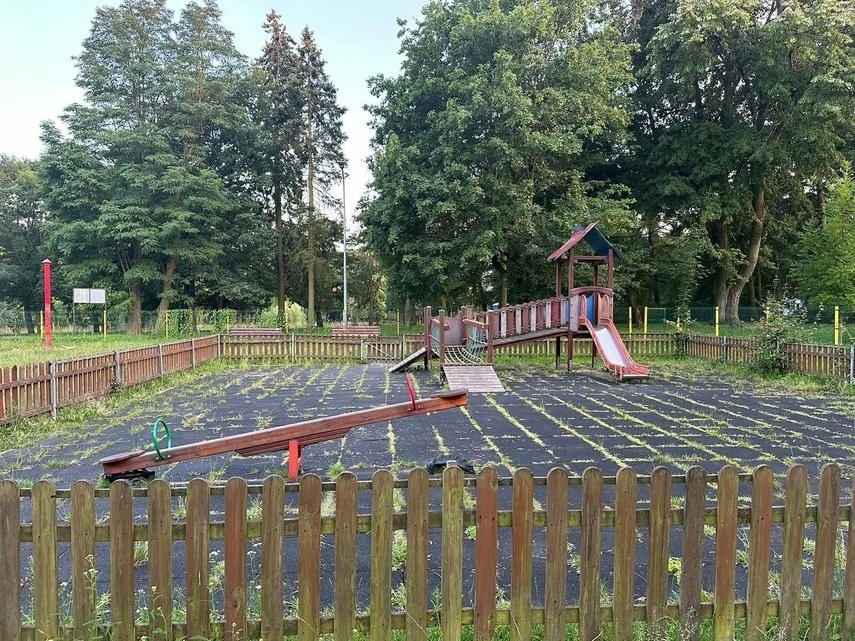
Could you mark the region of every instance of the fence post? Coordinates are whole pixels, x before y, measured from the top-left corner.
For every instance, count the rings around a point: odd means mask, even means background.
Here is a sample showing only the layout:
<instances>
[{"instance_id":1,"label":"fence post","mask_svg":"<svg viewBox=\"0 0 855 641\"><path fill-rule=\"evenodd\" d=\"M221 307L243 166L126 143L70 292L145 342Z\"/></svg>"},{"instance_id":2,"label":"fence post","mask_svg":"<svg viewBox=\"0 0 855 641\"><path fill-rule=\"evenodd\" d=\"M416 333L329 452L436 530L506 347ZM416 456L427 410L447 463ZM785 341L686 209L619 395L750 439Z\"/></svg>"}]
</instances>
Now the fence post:
<instances>
[{"instance_id":1,"label":"fence post","mask_svg":"<svg viewBox=\"0 0 855 641\"><path fill-rule=\"evenodd\" d=\"M51 408L51 414L53 419L55 420L57 416L57 396L56 365L56 361L51 361L49 370L50 372L50 386Z\"/></svg>"},{"instance_id":2,"label":"fence post","mask_svg":"<svg viewBox=\"0 0 855 641\"><path fill-rule=\"evenodd\" d=\"M294 332L291 332L290 353L292 363L296 362L296 340Z\"/></svg>"},{"instance_id":3,"label":"fence post","mask_svg":"<svg viewBox=\"0 0 855 641\"><path fill-rule=\"evenodd\" d=\"M855 384L855 344L853 344L850 349L850 363L849 380L850 384Z\"/></svg>"},{"instance_id":4,"label":"fence post","mask_svg":"<svg viewBox=\"0 0 855 641\"><path fill-rule=\"evenodd\" d=\"M722 362L727 363L729 359L728 348L728 336L724 336L722 339Z\"/></svg>"},{"instance_id":5,"label":"fence post","mask_svg":"<svg viewBox=\"0 0 855 641\"><path fill-rule=\"evenodd\" d=\"M158 343L158 357L160 376L162 379L164 376L164 372L163 349L163 345Z\"/></svg>"},{"instance_id":6,"label":"fence post","mask_svg":"<svg viewBox=\"0 0 855 641\"><path fill-rule=\"evenodd\" d=\"M118 349L114 353L114 383L117 388L122 384L121 366L120 353Z\"/></svg>"},{"instance_id":7,"label":"fence post","mask_svg":"<svg viewBox=\"0 0 855 641\"><path fill-rule=\"evenodd\" d=\"M218 359L222 358L222 334L217 334L217 357Z\"/></svg>"},{"instance_id":8,"label":"fence post","mask_svg":"<svg viewBox=\"0 0 855 641\"><path fill-rule=\"evenodd\" d=\"M191 368L194 369L196 368L196 356L195 339L191 337L190 341L191 345Z\"/></svg>"},{"instance_id":9,"label":"fence post","mask_svg":"<svg viewBox=\"0 0 855 641\"><path fill-rule=\"evenodd\" d=\"M628 332L631 336L633 332L632 306L628 306Z\"/></svg>"},{"instance_id":10,"label":"fence post","mask_svg":"<svg viewBox=\"0 0 855 641\"><path fill-rule=\"evenodd\" d=\"M839 306L835 305L834 312L834 345L840 345L840 319Z\"/></svg>"}]
</instances>

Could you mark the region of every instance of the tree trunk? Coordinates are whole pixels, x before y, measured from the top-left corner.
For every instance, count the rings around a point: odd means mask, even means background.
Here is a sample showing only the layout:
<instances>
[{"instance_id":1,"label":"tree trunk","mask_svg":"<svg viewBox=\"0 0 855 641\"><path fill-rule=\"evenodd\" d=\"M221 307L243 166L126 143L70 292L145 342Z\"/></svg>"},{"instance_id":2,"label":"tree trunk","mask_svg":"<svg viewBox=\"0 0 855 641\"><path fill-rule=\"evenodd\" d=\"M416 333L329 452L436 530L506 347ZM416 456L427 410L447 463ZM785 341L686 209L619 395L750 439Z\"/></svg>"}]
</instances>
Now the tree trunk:
<instances>
[{"instance_id":1,"label":"tree trunk","mask_svg":"<svg viewBox=\"0 0 855 641\"><path fill-rule=\"evenodd\" d=\"M161 297L157 312L157 319L158 325L161 325L165 317L169 310L171 302L171 298L170 294L173 289L173 279L178 266L179 260L177 256L169 256L163 276L163 285Z\"/></svg>"},{"instance_id":2,"label":"tree trunk","mask_svg":"<svg viewBox=\"0 0 855 641\"><path fill-rule=\"evenodd\" d=\"M749 307L757 307L756 288L756 280L755 275L751 275L753 276L749 279L748 296L748 303Z\"/></svg>"},{"instance_id":3,"label":"tree trunk","mask_svg":"<svg viewBox=\"0 0 855 641\"><path fill-rule=\"evenodd\" d=\"M714 305L717 306L722 314L725 312L727 304L727 288L728 274L727 263L728 257L718 262L715 269L714 280ZM725 255L729 249L729 230L725 221L719 220L713 222L711 232L713 242Z\"/></svg>"},{"instance_id":4,"label":"tree trunk","mask_svg":"<svg viewBox=\"0 0 855 641\"><path fill-rule=\"evenodd\" d=\"M728 286L727 292L725 317L728 323L733 324L739 323L739 302L744 288L755 271L758 262L764 229L764 223L767 210L764 187L761 179L758 178L752 188L752 202L754 214L748 245L745 254L745 262L741 268L737 280Z\"/></svg>"},{"instance_id":5,"label":"tree trunk","mask_svg":"<svg viewBox=\"0 0 855 641\"><path fill-rule=\"evenodd\" d=\"M506 307L508 304L508 276L506 271L502 275L501 285L500 302L500 307Z\"/></svg>"},{"instance_id":6,"label":"tree trunk","mask_svg":"<svg viewBox=\"0 0 855 641\"><path fill-rule=\"evenodd\" d=\"M127 330L128 334L137 335L142 334L141 327L142 290L142 285L139 281L134 283L129 292L132 303L132 306L128 321Z\"/></svg>"},{"instance_id":7,"label":"tree trunk","mask_svg":"<svg viewBox=\"0 0 855 641\"><path fill-rule=\"evenodd\" d=\"M285 277L283 235L282 222L281 163L278 157L279 150L276 149L277 157L274 163L273 187L274 205L275 226L277 241L277 247L276 251L277 257L277 315L279 327L284 327L285 323Z\"/></svg>"},{"instance_id":8,"label":"tree trunk","mask_svg":"<svg viewBox=\"0 0 855 641\"><path fill-rule=\"evenodd\" d=\"M310 96L307 108L307 149L308 153L307 174L308 202L307 223L308 221L307 240L308 272L308 320L310 329L315 321L315 249L314 226L314 167L313 150L312 113L313 107Z\"/></svg>"}]
</instances>

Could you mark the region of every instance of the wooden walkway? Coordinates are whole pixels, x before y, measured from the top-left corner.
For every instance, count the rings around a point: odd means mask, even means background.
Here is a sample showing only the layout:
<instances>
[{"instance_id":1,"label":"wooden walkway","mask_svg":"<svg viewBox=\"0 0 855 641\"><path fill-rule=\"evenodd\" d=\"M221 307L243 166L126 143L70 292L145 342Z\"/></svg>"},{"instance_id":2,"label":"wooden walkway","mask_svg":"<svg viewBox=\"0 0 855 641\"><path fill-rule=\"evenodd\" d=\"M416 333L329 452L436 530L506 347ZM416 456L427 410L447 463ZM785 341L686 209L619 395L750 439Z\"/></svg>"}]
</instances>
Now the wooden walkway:
<instances>
[{"instance_id":1,"label":"wooden walkway","mask_svg":"<svg viewBox=\"0 0 855 641\"><path fill-rule=\"evenodd\" d=\"M482 393L504 392L505 390L492 365L445 365L442 370L451 389L466 389L471 393L484 392Z\"/></svg>"}]
</instances>

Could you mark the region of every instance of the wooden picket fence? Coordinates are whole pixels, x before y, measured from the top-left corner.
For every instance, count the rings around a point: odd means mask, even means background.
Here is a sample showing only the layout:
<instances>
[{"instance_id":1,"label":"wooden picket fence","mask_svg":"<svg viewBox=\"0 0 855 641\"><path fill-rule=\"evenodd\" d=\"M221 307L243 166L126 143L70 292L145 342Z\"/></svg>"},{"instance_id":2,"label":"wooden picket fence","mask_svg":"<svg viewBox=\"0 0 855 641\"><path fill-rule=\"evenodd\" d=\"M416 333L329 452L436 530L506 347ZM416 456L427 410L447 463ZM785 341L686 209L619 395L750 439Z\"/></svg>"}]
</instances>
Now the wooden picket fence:
<instances>
[{"instance_id":1,"label":"wooden picket fence","mask_svg":"<svg viewBox=\"0 0 855 641\"><path fill-rule=\"evenodd\" d=\"M424 343L423 335L404 335L392 337L366 338L355 336L338 336L289 333L279 337L222 335L222 357L229 358L251 360L284 360L291 363L317 361L332 362L396 362L422 347Z\"/></svg>"},{"instance_id":2,"label":"wooden picket fence","mask_svg":"<svg viewBox=\"0 0 855 641\"><path fill-rule=\"evenodd\" d=\"M797 343L785 343L779 346L784 358L785 371L806 375L817 375L834 377L855 384L855 345L843 346ZM685 339L686 355L696 357L740 364L751 364L756 362L761 343L760 339L744 338L736 338L724 336L693 335Z\"/></svg>"},{"instance_id":3,"label":"wooden picket fence","mask_svg":"<svg viewBox=\"0 0 855 641\"><path fill-rule=\"evenodd\" d=\"M627 467L610 479L593 467L577 478L558 468L539 479L523 468L506 480L490 467L467 479L458 467L448 467L440 480L417 468L398 481L387 471L377 471L369 482L346 472L330 483L308 473L295 485L273 476L254 486L237 477L218 487L197 478L185 486L171 486L161 479L139 489L119 480L106 491L81 481L64 491L43 480L27 490L8 480L0 484L0 639L90 639L109 630L111 641L190 638L279 639L292 634L307 640L333 633L335 641L350 639L354 630L368 631L370 639L389 640L391 630L405 630L407 639L425 640L430 627L440 627L444 639L458 639L464 626L473 626L475 640L492 639L499 626L509 626L511 639L529 639L533 625L542 625L546 641L564 641L568 623L577 626L581 641L597 640L607 627L615 641L632 640L634 622L644 622L650 639L662 639L666 629L679 626L681 640L696 641L704 621L711 619L715 640L732 641L738 620L743 620L746 640L761 640L774 623L779 640L799 640L800 616L810 615L808 639L826 641L834 624L846 640L855 634L855 489L841 497L840 467L831 463L822 468L813 506L806 467L792 466L784 480L783 505L775 506L775 473L766 465L744 475L728 465L715 476L696 466L679 476L662 467L643 477ZM224 564L219 605L212 592L212 550L222 550ZM393 541L406 541L404 570L393 567ZM179 557L185 568L185 589L173 584L173 564ZM770 588L771 561L780 555L778 587ZM439 575L439 607L432 609L430 585ZM22 575L21 555L32 557L32 576ZM93 579L93 568L105 568L110 584ZM509 572L508 600L502 598L498 585ZM567 552L573 540L578 553L575 571ZM534 547L546 562L533 572ZM148 545L143 563L134 557L138 545ZM745 586L737 585L737 566L745 567ZM714 593L705 599L706 578L713 577ZM805 565L805 549L810 539L813 559ZM324 604L321 583L334 589ZM671 567L677 558L681 569L677 582ZM644 576L644 589L636 590L636 577ZM747 551L737 549L741 537L747 538ZM611 574L603 562L612 559Z\"/></svg>"},{"instance_id":4,"label":"wooden picket fence","mask_svg":"<svg viewBox=\"0 0 855 641\"><path fill-rule=\"evenodd\" d=\"M113 353L53 362L10 367L0 370L0 424L51 412L55 413L57 409L104 396L119 387L137 385L175 372L193 368L200 364L219 358L219 336L209 336L159 345L117 351Z\"/></svg>"}]
</instances>

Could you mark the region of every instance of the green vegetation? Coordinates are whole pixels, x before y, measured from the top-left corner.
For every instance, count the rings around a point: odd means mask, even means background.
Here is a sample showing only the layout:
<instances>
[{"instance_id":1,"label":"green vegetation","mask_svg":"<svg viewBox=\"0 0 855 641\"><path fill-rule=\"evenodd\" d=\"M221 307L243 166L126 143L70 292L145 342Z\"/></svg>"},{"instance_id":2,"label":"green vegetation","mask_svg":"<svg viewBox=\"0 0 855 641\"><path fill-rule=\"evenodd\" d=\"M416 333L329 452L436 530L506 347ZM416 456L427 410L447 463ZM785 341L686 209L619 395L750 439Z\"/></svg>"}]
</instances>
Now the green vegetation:
<instances>
[{"instance_id":1,"label":"green vegetation","mask_svg":"<svg viewBox=\"0 0 855 641\"><path fill-rule=\"evenodd\" d=\"M0 368L16 365L20 365L104 354L111 354L115 351L149 345L154 345L164 342L164 336L109 334L105 340L102 336L87 334L76 335L60 334L53 337L51 350L44 349L44 341L39 335L26 335L0 336Z\"/></svg>"}]
</instances>

